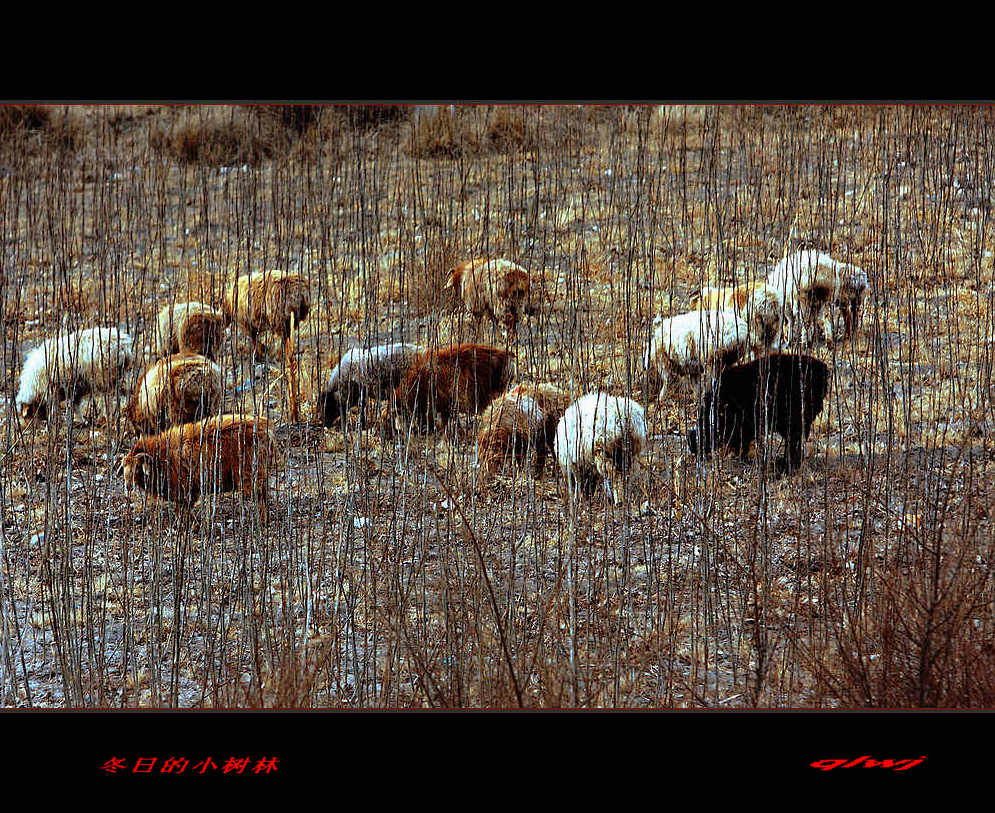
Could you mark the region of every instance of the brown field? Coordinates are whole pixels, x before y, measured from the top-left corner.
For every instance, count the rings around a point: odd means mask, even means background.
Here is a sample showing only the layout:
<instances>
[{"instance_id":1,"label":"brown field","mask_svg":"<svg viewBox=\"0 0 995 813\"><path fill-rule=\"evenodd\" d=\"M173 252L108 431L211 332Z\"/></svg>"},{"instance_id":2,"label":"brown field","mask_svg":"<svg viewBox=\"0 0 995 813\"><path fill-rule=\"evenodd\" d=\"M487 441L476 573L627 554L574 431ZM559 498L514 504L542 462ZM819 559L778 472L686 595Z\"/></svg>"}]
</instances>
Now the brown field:
<instances>
[{"instance_id":1,"label":"brown field","mask_svg":"<svg viewBox=\"0 0 995 813\"><path fill-rule=\"evenodd\" d=\"M0 107L0 285L5 342L0 360L0 704L4 707L762 707L982 707L995 705L992 363L995 344L992 222L995 116L986 106L259 106L21 106ZM374 422L325 431L313 406L322 378L343 352L359 342L413 341L434 346L464 340L471 324L442 294L446 273L457 261L505 256L529 270L542 295L539 315L524 319L516 342L519 381L553 381L576 396L600 388L647 403L652 436L645 475L618 508L600 496L571 513L564 503L554 459L538 481L526 469L483 488L476 462L476 419L465 415L441 437L384 437ZM692 391L650 403L637 374L654 315L681 313L701 286L738 284L802 246L818 248L867 270L871 289L854 339L816 352L832 367L832 386L798 475L774 480L762 466L719 456L700 467L683 442L698 400ZM163 305L192 299L219 305L226 279L271 267L303 273L312 284L311 310L294 339L300 379L301 423L288 424L289 378L277 340L268 360L253 360L246 336L229 334L219 360L227 380L223 411L262 414L275 424L287 465L270 480L269 521L261 525L253 505L226 493L184 512L126 488L116 466L137 437L119 411L151 357L152 322ZM137 362L120 392L86 399L75 422L69 408L31 424L18 419L13 401L25 354L50 334L97 325L116 325L135 337Z\"/></svg>"}]
</instances>

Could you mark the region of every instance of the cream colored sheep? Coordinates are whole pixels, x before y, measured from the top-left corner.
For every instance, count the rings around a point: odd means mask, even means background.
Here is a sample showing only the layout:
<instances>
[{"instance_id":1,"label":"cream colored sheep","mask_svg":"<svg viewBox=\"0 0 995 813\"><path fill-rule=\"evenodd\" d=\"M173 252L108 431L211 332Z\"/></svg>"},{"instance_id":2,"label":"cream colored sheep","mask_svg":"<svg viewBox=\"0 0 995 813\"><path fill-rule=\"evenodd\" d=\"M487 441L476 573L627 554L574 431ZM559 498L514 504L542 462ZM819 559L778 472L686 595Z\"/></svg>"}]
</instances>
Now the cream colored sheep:
<instances>
[{"instance_id":1,"label":"cream colored sheep","mask_svg":"<svg viewBox=\"0 0 995 813\"><path fill-rule=\"evenodd\" d=\"M47 339L28 355L21 373L19 387L15 402L21 417L45 416L63 400L71 399L74 413L81 399L92 392L110 392L120 386L125 372L133 362L133 340L129 335L113 327L85 329Z\"/></svg>"}]
</instances>

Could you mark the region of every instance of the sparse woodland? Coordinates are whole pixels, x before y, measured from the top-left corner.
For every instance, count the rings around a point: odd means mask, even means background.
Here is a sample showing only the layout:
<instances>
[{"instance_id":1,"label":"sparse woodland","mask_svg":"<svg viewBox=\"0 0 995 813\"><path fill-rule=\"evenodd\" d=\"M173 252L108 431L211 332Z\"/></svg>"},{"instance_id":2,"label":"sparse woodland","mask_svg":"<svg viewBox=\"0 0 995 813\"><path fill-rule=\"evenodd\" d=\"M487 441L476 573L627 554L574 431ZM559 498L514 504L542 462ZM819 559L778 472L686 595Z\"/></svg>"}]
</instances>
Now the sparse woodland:
<instances>
[{"instance_id":1,"label":"sparse woodland","mask_svg":"<svg viewBox=\"0 0 995 813\"><path fill-rule=\"evenodd\" d=\"M0 309L0 707L389 708L430 707L734 708L989 707L995 705L993 412L995 112L990 106L647 105L0 105ZM797 473L772 477L762 459L690 455L687 441L708 376L657 399L640 367L657 318L689 311L705 286L729 288L761 278L790 252L813 248L866 271L869 288L853 335L811 351L830 367L828 392ZM633 400L644 408L648 439L640 470L616 502L600 491L584 501L568 501L554 455L539 474L528 464L486 476L479 463L477 415L459 413L438 433L384 431L378 402L325 429L318 397L331 369L351 348L405 342L435 349L478 338L515 352L517 383L551 383L575 398L597 390ZM185 508L126 487L119 466L140 435L122 413L142 375L156 360L156 319L166 306L199 301L219 310L236 277L272 268L301 275L310 291L306 316L285 335L250 337L233 322L213 356L222 375L222 412L261 416L272 426L281 463L268 478L268 516L230 492ZM134 363L113 387L29 420L14 403L26 355L51 336L92 327L115 327L133 337ZM453 267L475 258L506 258L528 272L532 289L513 336L462 308L445 284Z\"/></svg>"}]
</instances>

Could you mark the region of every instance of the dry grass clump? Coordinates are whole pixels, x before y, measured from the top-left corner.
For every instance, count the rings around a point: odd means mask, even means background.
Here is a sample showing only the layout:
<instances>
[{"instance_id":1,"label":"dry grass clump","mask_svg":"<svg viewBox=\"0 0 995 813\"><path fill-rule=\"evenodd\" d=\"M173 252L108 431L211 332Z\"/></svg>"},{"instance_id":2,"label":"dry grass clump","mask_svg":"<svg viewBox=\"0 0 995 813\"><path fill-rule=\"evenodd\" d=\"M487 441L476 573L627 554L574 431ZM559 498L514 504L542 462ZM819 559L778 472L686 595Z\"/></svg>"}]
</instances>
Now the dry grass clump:
<instances>
[{"instance_id":1,"label":"dry grass clump","mask_svg":"<svg viewBox=\"0 0 995 813\"><path fill-rule=\"evenodd\" d=\"M408 120L410 116L411 106L402 104L341 104L334 107L343 115L350 126L362 129L374 128Z\"/></svg>"},{"instance_id":2,"label":"dry grass clump","mask_svg":"<svg viewBox=\"0 0 995 813\"><path fill-rule=\"evenodd\" d=\"M505 153L520 150L526 146L528 136L533 146L536 140L535 127L527 128L525 111L521 108L500 105L495 108L489 118L487 129L487 144L490 150L499 153Z\"/></svg>"},{"instance_id":3,"label":"dry grass clump","mask_svg":"<svg viewBox=\"0 0 995 813\"><path fill-rule=\"evenodd\" d=\"M802 648L817 680L845 706L903 708L988 708L995 702L995 632L991 619L993 563L989 509L993 495L990 488L970 486L964 502L956 506L952 500L893 517L896 541L890 547L864 551L864 560L852 560L859 575L854 595L846 595L844 582L837 580L822 603L828 626L835 640L831 658L824 652L817 658L812 644ZM860 588L873 580L874 589ZM946 484L959 491L952 479Z\"/></svg>"},{"instance_id":4,"label":"dry grass clump","mask_svg":"<svg viewBox=\"0 0 995 813\"><path fill-rule=\"evenodd\" d=\"M469 118L464 109L451 105L433 105L420 107L415 113L406 144L406 150L412 157L423 158L453 158L477 153L480 148L479 136L469 124Z\"/></svg>"},{"instance_id":5,"label":"dry grass clump","mask_svg":"<svg viewBox=\"0 0 995 813\"><path fill-rule=\"evenodd\" d=\"M78 149L85 141L85 129L81 120L70 112L71 108L51 105L0 105L0 144L7 142L20 144L27 135L38 133L44 137L46 146L70 150Z\"/></svg>"},{"instance_id":6,"label":"dry grass clump","mask_svg":"<svg viewBox=\"0 0 995 813\"><path fill-rule=\"evenodd\" d=\"M0 136L6 136L19 130L42 130L51 124L52 115L51 108L43 105L0 105Z\"/></svg>"},{"instance_id":7,"label":"dry grass clump","mask_svg":"<svg viewBox=\"0 0 995 813\"><path fill-rule=\"evenodd\" d=\"M301 135L318 123L326 106L318 104L260 104L251 106L260 117L268 117L273 119L283 127Z\"/></svg>"},{"instance_id":8,"label":"dry grass clump","mask_svg":"<svg viewBox=\"0 0 995 813\"><path fill-rule=\"evenodd\" d=\"M201 106L187 106L173 111L167 129L155 128L149 134L150 145L182 163L218 166L245 165L256 166L264 160L284 155L294 140L279 115L261 115L254 107L238 106L205 105Z\"/></svg>"},{"instance_id":9,"label":"dry grass clump","mask_svg":"<svg viewBox=\"0 0 995 813\"><path fill-rule=\"evenodd\" d=\"M553 105L461 105L442 104L416 106L412 112L412 123L403 147L410 156L421 158L451 158L474 156L573 150L585 147L592 149L600 143L602 134L621 124L623 114L617 106Z\"/></svg>"}]
</instances>

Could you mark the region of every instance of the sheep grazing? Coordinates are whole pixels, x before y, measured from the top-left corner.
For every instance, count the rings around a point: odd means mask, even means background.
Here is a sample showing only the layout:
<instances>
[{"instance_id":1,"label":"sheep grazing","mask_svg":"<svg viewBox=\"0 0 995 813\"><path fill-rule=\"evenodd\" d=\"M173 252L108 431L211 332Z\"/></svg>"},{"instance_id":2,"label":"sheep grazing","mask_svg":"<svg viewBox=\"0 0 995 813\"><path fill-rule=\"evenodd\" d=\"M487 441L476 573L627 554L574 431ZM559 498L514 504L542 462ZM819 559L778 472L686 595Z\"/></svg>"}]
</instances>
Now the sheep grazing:
<instances>
[{"instance_id":1,"label":"sheep grazing","mask_svg":"<svg viewBox=\"0 0 995 813\"><path fill-rule=\"evenodd\" d=\"M470 343L428 351L417 355L394 391L398 411L398 429L402 431L408 418L415 417L418 428L428 430L446 425L455 413L477 414L484 410L497 395L505 390L514 378L516 368L514 355L497 347Z\"/></svg>"},{"instance_id":2,"label":"sheep grazing","mask_svg":"<svg viewBox=\"0 0 995 813\"><path fill-rule=\"evenodd\" d=\"M750 349L750 333L746 320L730 309L693 311L658 321L643 361L648 391L652 393L658 392L661 399L679 378L698 378L709 370L714 377L724 367L739 361Z\"/></svg>"},{"instance_id":3,"label":"sheep grazing","mask_svg":"<svg viewBox=\"0 0 995 813\"><path fill-rule=\"evenodd\" d=\"M489 405L481 415L478 436L478 453L485 476L493 475L509 460L519 465L525 458L530 447L535 451L534 471L537 476L542 473L549 450L554 446L556 426L570 403L570 395L551 384L526 385L522 384L514 387Z\"/></svg>"},{"instance_id":4,"label":"sheep grazing","mask_svg":"<svg viewBox=\"0 0 995 813\"><path fill-rule=\"evenodd\" d=\"M475 318L475 331L479 333L480 325L485 315L492 321L496 329L501 325L509 336L516 332L520 314L526 311L530 290L530 279L527 271L509 260L503 259L472 259L457 266L450 272L445 287L455 293L465 308Z\"/></svg>"},{"instance_id":5,"label":"sheep grazing","mask_svg":"<svg viewBox=\"0 0 995 813\"><path fill-rule=\"evenodd\" d=\"M146 434L161 432L171 426L199 421L220 412L223 399L223 381L220 367L205 356L193 354L175 354L153 364L142 376L122 414L140 431Z\"/></svg>"},{"instance_id":6,"label":"sheep grazing","mask_svg":"<svg viewBox=\"0 0 995 813\"><path fill-rule=\"evenodd\" d=\"M868 287L868 278L866 272L859 268L851 265L841 272L837 294L834 303L843 314L844 322L844 332L841 338L845 339L851 337L859 323L860 315Z\"/></svg>"},{"instance_id":7,"label":"sheep grazing","mask_svg":"<svg viewBox=\"0 0 995 813\"><path fill-rule=\"evenodd\" d=\"M849 336L855 327L867 287L867 274L858 268L835 260L827 254L807 249L787 256L768 273L767 286L777 291L785 305L790 341L800 340L804 346L811 347L819 338L826 339L826 326L829 320L828 308L834 304L843 312L845 323L845 336Z\"/></svg>"},{"instance_id":8,"label":"sheep grazing","mask_svg":"<svg viewBox=\"0 0 995 813\"><path fill-rule=\"evenodd\" d=\"M639 456L647 443L646 419L642 407L630 399L616 397L601 392L583 396L567 409L557 426L555 438L555 451L558 462L565 477L569 494L574 497L581 493L592 495L598 484L602 483L615 504L619 503L630 474L639 468Z\"/></svg>"},{"instance_id":9,"label":"sheep grazing","mask_svg":"<svg viewBox=\"0 0 995 813\"><path fill-rule=\"evenodd\" d=\"M822 410L828 387L829 371L825 363L811 356L786 354L774 354L722 371L715 388L708 391L699 407L697 426L689 431L687 440L691 454L709 454L718 446L726 447L745 458L753 441L757 439L758 426L779 433L786 441L785 458L778 462L779 473L792 472L800 467L804 440L808 438L812 424Z\"/></svg>"},{"instance_id":10,"label":"sheep grazing","mask_svg":"<svg viewBox=\"0 0 995 813\"><path fill-rule=\"evenodd\" d=\"M111 392L122 380L123 375L133 362L133 340L128 334L111 327L85 329L47 339L27 356L20 378L20 382L15 404L22 418L47 417L50 411L63 400L71 400L74 414L81 399L92 392Z\"/></svg>"},{"instance_id":11,"label":"sheep grazing","mask_svg":"<svg viewBox=\"0 0 995 813\"><path fill-rule=\"evenodd\" d=\"M153 330L153 345L160 358L179 353L197 354L211 358L216 358L223 341L226 325L226 316L219 311L201 302L186 302L164 307L158 314Z\"/></svg>"},{"instance_id":12,"label":"sheep grazing","mask_svg":"<svg viewBox=\"0 0 995 813\"><path fill-rule=\"evenodd\" d=\"M307 280L300 274L274 270L241 275L226 291L222 308L227 317L248 333L252 344L253 354L257 359L261 356L259 339L262 333L271 333L283 339L283 356L287 371L288 393L291 423L298 423L300 406L297 361L292 349L292 337L295 327L306 318L310 310L311 295Z\"/></svg>"},{"instance_id":13,"label":"sheep grazing","mask_svg":"<svg viewBox=\"0 0 995 813\"><path fill-rule=\"evenodd\" d=\"M416 344L395 343L367 348L357 347L346 352L332 370L318 399L318 411L323 417L324 426L331 427L338 420L344 418L351 406L359 404L362 411L368 398L382 399L396 388L418 353L424 352L424 348Z\"/></svg>"},{"instance_id":14,"label":"sheep grazing","mask_svg":"<svg viewBox=\"0 0 995 813\"><path fill-rule=\"evenodd\" d=\"M303 321L310 311L310 290L306 279L301 274L273 270L242 275L226 290L222 309L227 318L248 334L252 342L254 353L259 354L259 337L267 332L287 340L291 335L291 327Z\"/></svg>"},{"instance_id":15,"label":"sheep grazing","mask_svg":"<svg viewBox=\"0 0 995 813\"><path fill-rule=\"evenodd\" d=\"M261 417L227 414L175 427L160 434L141 438L120 464L128 487L139 487L163 499L188 507L202 498L226 492L240 492L245 499L255 499L263 523L267 518L266 496L269 476L282 462L270 422Z\"/></svg>"}]
</instances>

